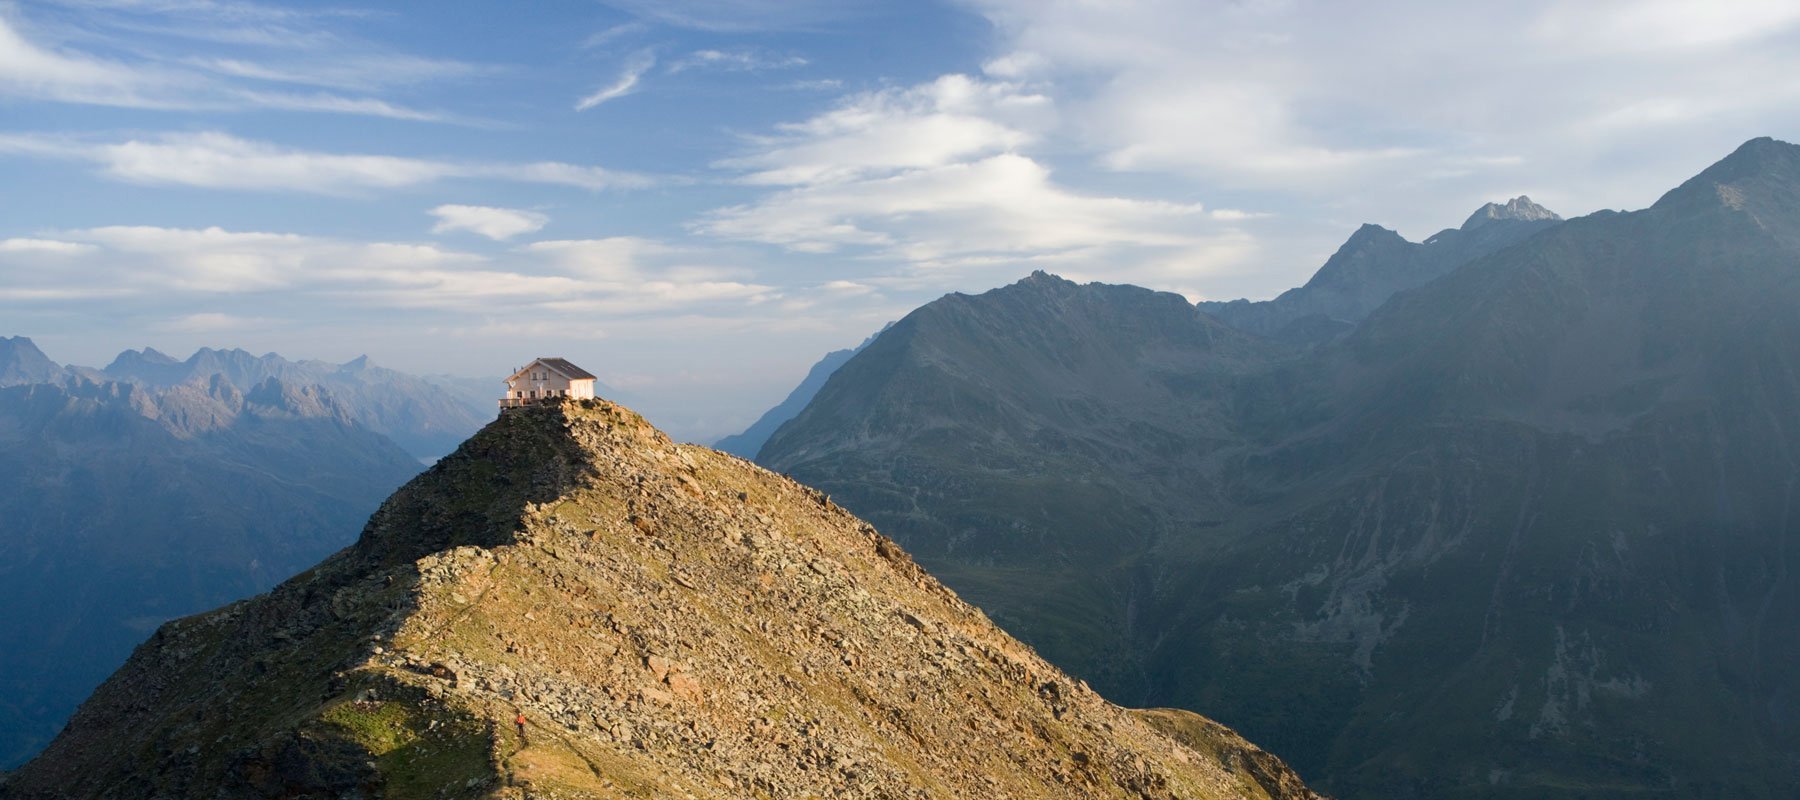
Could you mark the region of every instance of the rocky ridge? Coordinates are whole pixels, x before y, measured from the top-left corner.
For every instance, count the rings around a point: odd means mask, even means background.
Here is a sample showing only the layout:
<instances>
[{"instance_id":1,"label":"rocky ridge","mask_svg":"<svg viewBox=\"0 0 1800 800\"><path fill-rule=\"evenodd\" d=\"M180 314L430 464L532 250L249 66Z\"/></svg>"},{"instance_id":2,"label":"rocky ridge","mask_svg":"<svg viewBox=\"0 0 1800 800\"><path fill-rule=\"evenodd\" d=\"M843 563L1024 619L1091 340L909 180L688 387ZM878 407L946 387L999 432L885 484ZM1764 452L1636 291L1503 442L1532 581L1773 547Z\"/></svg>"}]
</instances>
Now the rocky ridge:
<instances>
[{"instance_id":1,"label":"rocky ridge","mask_svg":"<svg viewBox=\"0 0 1800 800\"><path fill-rule=\"evenodd\" d=\"M727 455L672 442L630 411L602 400L510 411L387 501L356 544L261 597L165 625L81 710L45 753L0 784L3 797L975 797L1314 798L1281 763L1222 728L1183 712L1131 712L1111 705L1010 637L924 572L899 547L816 491Z\"/></svg>"},{"instance_id":2,"label":"rocky ridge","mask_svg":"<svg viewBox=\"0 0 1800 800\"><path fill-rule=\"evenodd\" d=\"M1561 217L1523 195L1503 203L1489 203L1474 212L1460 227L1443 230L1415 244L1392 230L1373 224L1362 225L1305 284L1266 301L1200 302L1199 309L1237 328L1291 344L1314 345L1340 337L1398 293L1423 286L1471 262L1524 241L1562 222Z\"/></svg>"}]
</instances>

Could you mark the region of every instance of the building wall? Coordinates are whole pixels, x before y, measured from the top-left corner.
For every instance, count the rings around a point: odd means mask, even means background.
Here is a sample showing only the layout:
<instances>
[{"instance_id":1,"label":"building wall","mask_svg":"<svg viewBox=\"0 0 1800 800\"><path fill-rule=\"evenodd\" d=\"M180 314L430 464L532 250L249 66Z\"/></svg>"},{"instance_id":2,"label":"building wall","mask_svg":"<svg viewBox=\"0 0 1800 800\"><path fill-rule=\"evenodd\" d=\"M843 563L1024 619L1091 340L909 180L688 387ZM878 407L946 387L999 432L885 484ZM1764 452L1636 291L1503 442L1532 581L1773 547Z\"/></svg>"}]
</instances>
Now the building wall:
<instances>
[{"instance_id":1,"label":"building wall","mask_svg":"<svg viewBox=\"0 0 1800 800\"><path fill-rule=\"evenodd\" d=\"M534 364L519 378L510 382L506 400L532 400L564 396L576 398L594 398L593 379L568 380L549 368Z\"/></svg>"}]
</instances>

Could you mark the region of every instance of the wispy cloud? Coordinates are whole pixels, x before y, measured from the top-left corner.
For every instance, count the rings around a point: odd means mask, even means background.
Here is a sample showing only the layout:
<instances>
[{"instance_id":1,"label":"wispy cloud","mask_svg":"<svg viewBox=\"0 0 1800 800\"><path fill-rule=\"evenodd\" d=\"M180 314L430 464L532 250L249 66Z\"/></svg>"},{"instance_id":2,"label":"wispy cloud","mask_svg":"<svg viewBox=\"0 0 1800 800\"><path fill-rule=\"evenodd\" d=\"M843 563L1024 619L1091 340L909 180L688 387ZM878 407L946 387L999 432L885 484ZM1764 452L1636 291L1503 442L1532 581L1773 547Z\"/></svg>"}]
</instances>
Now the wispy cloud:
<instances>
[{"instance_id":1,"label":"wispy cloud","mask_svg":"<svg viewBox=\"0 0 1800 800\"><path fill-rule=\"evenodd\" d=\"M122 37L131 41L109 57L28 37L21 19L0 7L0 95L36 101L146 109L228 111L262 109L374 116L417 121L469 122L453 114L410 107L369 95L342 95L334 91L375 92L390 86L454 79L491 72L494 68L378 51L360 52L338 46L297 55L291 53L270 64L238 58L198 56L169 46L167 55L159 55L155 37L97 32L89 38L103 42ZM114 4L95 7L132 10L134 21L143 13L226 15L229 10L179 4ZM236 10L262 22L265 9L247 6ZM189 25L176 24L169 34L191 30ZM291 87L309 87L318 91L296 91ZM115 22L113 30L133 25Z\"/></svg>"},{"instance_id":2,"label":"wispy cloud","mask_svg":"<svg viewBox=\"0 0 1800 800\"><path fill-rule=\"evenodd\" d=\"M603 0L608 4L633 14L644 20L671 26L705 31L738 33L756 31L811 28L844 20L864 13L876 5L872 0Z\"/></svg>"},{"instance_id":3,"label":"wispy cloud","mask_svg":"<svg viewBox=\"0 0 1800 800\"><path fill-rule=\"evenodd\" d=\"M646 53L637 56L627 63L615 81L578 100L574 107L575 111L585 111L604 103L634 93L643 75L655 65L654 57Z\"/></svg>"},{"instance_id":4,"label":"wispy cloud","mask_svg":"<svg viewBox=\"0 0 1800 800\"><path fill-rule=\"evenodd\" d=\"M697 69L708 69L732 72L755 72L795 68L810 63L804 57L789 55L783 56L766 54L748 50L725 50L707 49L695 51L670 63L666 70L672 74Z\"/></svg>"},{"instance_id":5,"label":"wispy cloud","mask_svg":"<svg viewBox=\"0 0 1800 800\"><path fill-rule=\"evenodd\" d=\"M439 219L432 229L433 234L455 231L467 231L495 240L503 240L542 229L550 221L548 216L538 212L516 209L481 206L447 204L431 209L429 213Z\"/></svg>"},{"instance_id":6,"label":"wispy cloud","mask_svg":"<svg viewBox=\"0 0 1800 800\"><path fill-rule=\"evenodd\" d=\"M280 296L286 302L307 298L374 308L421 309L484 315L497 303L567 323L593 313L636 315L721 304L761 303L775 296L773 288L737 278L738 270L693 265L688 259L705 257L703 252L641 239L572 240L535 243L492 257L418 243L349 241L296 234L139 226L113 226L56 232L52 239L65 247L0 250L0 302L53 302L93 296L155 297L168 304L186 296L201 304L220 296ZM191 330L231 326L248 314L224 315L202 308L178 318Z\"/></svg>"},{"instance_id":7,"label":"wispy cloud","mask_svg":"<svg viewBox=\"0 0 1800 800\"><path fill-rule=\"evenodd\" d=\"M605 46L616 41L640 35L648 31L650 26L641 22L629 22L616 25L595 32L584 39L581 44L582 49L590 49Z\"/></svg>"},{"instance_id":8,"label":"wispy cloud","mask_svg":"<svg viewBox=\"0 0 1800 800\"><path fill-rule=\"evenodd\" d=\"M361 190L409 187L450 179L486 179L570 186L591 190L645 186L649 179L630 173L616 173L600 167L553 162L518 163L454 161L385 155L325 153L286 148L214 131L111 142L42 136L0 134L0 153L89 161L99 166L105 176L133 183L175 185L220 189L283 191L340 194Z\"/></svg>"}]
</instances>

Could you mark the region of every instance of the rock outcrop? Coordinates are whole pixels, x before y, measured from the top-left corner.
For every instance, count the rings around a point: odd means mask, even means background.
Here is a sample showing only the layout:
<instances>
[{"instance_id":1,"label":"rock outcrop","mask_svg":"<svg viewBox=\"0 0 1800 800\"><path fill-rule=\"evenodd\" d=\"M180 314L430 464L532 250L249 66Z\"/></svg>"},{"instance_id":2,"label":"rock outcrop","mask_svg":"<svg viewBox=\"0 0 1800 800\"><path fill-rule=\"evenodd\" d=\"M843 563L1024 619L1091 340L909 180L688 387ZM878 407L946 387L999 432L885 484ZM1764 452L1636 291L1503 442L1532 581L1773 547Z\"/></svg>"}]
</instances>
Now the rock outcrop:
<instances>
[{"instance_id":1,"label":"rock outcrop","mask_svg":"<svg viewBox=\"0 0 1800 800\"><path fill-rule=\"evenodd\" d=\"M0 786L4 797L433 797L1314 798L1277 759L1191 715L1121 710L1047 663L924 572L899 547L816 491L731 456L672 442L630 411L604 401L572 401L510 411L388 500L355 545L261 597L165 625L81 710L47 751Z\"/></svg>"}]
</instances>

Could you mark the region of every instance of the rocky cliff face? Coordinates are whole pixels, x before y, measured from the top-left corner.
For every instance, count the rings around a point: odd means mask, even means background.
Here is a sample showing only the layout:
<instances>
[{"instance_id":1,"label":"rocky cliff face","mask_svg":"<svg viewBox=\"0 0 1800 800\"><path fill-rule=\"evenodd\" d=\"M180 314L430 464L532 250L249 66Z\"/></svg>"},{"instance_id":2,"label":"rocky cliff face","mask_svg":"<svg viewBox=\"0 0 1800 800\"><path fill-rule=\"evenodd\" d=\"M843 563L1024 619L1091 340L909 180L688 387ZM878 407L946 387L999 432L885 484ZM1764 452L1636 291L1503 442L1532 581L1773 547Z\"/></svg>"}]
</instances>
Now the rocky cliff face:
<instances>
[{"instance_id":1,"label":"rocky cliff face","mask_svg":"<svg viewBox=\"0 0 1800 800\"><path fill-rule=\"evenodd\" d=\"M671 442L631 412L602 400L510 411L388 500L356 544L266 595L164 626L90 699L48 751L0 784L4 797L968 797L1313 798L1279 761L1192 714L1120 710L1038 657L920 569L894 544L813 490L727 455Z\"/></svg>"},{"instance_id":2,"label":"rocky cliff face","mask_svg":"<svg viewBox=\"0 0 1800 800\"><path fill-rule=\"evenodd\" d=\"M1560 216L1522 196L1503 203L1488 203L1469 217L1460 228L1443 230L1420 243L1409 242L1395 232L1376 225L1364 225L1303 285L1268 301L1201 302L1200 309L1237 328L1293 344L1316 344L1343 335L1398 292L1422 286L1474 260L1517 244L1562 221Z\"/></svg>"},{"instance_id":3,"label":"rocky cliff face","mask_svg":"<svg viewBox=\"0 0 1800 800\"><path fill-rule=\"evenodd\" d=\"M1793 479L1800 437L1800 147L1757 139L1639 213L1602 213L1556 225L1392 299L1340 340L1306 350L1173 334L1192 321L1128 301L1134 289L1063 284L1057 292L1025 291L1042 277L974 298L954 296L917 311L839 370L810 407L772 439L760 459L817 485L894 534L923 564L1051 658L1122 702L1200 709L1277 750L1326 790L1345 797L1790 797L1800 790L1800 647L1789 629L1800 614ZM1395 239L1365 230L1367 249ZM1137 325L1093 324L1112 313Z\"/></svg>"}]
</instances>

